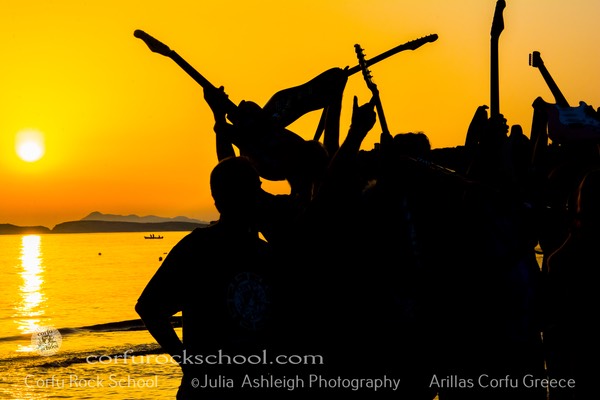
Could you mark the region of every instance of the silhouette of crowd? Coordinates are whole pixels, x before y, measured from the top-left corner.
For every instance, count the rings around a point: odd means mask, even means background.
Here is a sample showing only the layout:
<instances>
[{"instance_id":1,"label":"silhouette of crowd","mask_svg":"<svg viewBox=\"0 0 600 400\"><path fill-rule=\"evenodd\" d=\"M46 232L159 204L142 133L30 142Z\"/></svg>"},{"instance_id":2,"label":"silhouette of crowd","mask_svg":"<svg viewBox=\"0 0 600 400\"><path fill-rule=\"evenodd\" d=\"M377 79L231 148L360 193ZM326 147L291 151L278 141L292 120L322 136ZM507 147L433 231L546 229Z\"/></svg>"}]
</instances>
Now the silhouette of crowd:
<instances>
[{"instance_id":1,"label":"silhouette of crowd","mask_svg":"<svg viewBox=\"0 0 600 400\"><path fill-rule=\"evenodd\" d=\"M324 393L348 398L441 399L595 399L596 332L592 324L598 308L593 268L598 265L597 246L600 239L600 137L553 141L546 102L534 100L531 134L527 136L520 125L509 125L504 116L488 116L487 105L478 106L466 131L464 145L433 150L424 132L397 133L377 132L375 98L362 103L354 96L351 124L341 136L340 117L348 70L333 67L303 85L277 93L264 107L247 100L232 110L224 88L204 87L204 98L214 114L217 163L211 175L211 190L221 218L210 226L193 231L170 252L135 306L155 340L179 362L187 356L223 353L248 357L259 354L320 355L324 363L215 365L181 362L184 377L177 398L204 398L214 392L219 399L256 393L269 398L306 398L320 389L299 387L292 390L268 388L239 388L246 374L277 377L308 376L355 379L400 378L398 388L322 389ZM323 111L325 126L323 142L306 139L286 128L292 121L312 110ZM260 180L288 180L289 194L271 194L261 188ZM167 319L180 310L183 314L183 343L175 334ZM236 388L202 385L208 379L234 378ZM367 134L381 134L379 142L371 150L361 148Z\"/></svg>"}]
</instances>

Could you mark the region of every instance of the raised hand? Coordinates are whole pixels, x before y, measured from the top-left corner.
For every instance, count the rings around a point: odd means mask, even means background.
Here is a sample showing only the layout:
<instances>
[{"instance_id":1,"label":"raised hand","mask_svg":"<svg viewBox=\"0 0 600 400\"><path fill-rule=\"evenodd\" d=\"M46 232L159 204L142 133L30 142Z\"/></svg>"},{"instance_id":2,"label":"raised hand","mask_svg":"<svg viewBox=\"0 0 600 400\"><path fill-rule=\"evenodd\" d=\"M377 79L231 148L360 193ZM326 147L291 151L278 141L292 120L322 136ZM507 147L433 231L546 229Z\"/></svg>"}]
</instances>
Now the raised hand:
<instances>
[{"instance_id":1,"label":"raised hand","mask_svg":"<svg viewBox=\"0 0 600 400\"><path fill-rule=\"evenodd\" d=\"M361 142L367 134L373 127L376 121L376 116L374 98L373 98L368 102L360 106L358 104L358 97L354 95L353 104L353 110L350 129L348 135L360 140Z\"/></svg>"},{"instance_id":2,"label":"raised hand","mask_svg":"<svg viewBox=\"0 0 600 400\"><path fill-rule=\"evenodd\" d=\"M490 108L486 105L482 105L477 108L472 120L468 128L465 140L465 147L470 151L475 151L479 144L482 136L483 135L487 125L488 117L487 109Z\"/></svg>"},{"instance_id":3,"label":"raised hand","mask_svg":"<svg viewBox=\"0 0 600 400\"><path fill-rule=\"evenodd\" d=\"M508 134L509 130L509 126L507 123L507 119L501 113L496 116L491 116L489 119L489 124L488 129L496 136L500 138L506 138Z\"/></svg>"},{"instance_id":4,"label":"raised hand","mask_svg":"<svg viewBox=\"0 0 600 400\"><path fill-rule=\"evenodd\" d=\"M220 121L224 120L228 109L229 100L228 95L225 93L223 85L217 88L207 86L204 89L204 98L207 103L211 109L214 115L215 121Z\"/></svg>"}]
</instances>

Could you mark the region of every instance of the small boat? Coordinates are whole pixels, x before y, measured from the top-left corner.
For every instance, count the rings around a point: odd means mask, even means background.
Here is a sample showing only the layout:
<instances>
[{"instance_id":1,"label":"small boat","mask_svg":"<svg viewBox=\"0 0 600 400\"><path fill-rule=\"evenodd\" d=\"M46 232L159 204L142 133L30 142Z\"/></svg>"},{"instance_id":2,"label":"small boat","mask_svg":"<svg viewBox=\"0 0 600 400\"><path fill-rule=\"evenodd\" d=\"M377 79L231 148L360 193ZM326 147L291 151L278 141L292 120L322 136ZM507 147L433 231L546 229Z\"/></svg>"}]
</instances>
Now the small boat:
<instances>
[{"instance_id":1,"label":"small boat","mask_svg":"<svg viewBox=\"0 0 600 400\"><path fill-rule=\"evenodd\" d=\"M144 236L145 239L163 239L163 236L159 235L150 234L149 236Z\"/></svg>"}]
</instances>

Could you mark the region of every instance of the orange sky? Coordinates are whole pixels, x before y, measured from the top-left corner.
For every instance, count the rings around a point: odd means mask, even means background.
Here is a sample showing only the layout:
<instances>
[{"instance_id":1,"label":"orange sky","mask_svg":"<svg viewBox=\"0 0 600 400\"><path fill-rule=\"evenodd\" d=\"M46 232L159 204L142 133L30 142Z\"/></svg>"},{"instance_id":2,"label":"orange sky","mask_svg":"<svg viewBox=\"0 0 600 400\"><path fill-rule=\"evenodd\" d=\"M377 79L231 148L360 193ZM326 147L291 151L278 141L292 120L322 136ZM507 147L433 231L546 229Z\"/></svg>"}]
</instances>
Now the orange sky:
<instances>
[{"instance_id":1,"label":"orange sky","mask_svg":"<svg viewBox=\"0 0 600 400\"><path fill-rule=\"evenodd\" d=\"M496 0L460 0L452 2L437 0L336 0L203 2L199 1L121 1L83 2L79 0L45 1L4 0L0 21L0 45L3 53L0 68L0 223L53 226L62 221L79 219L96 210L105 213L193 217L209 221L217 216L208 191L208 174L216 162L212 116L203 99L201 88L170 59L151 52L132 32L140 28L169 45L216 86L223 85L235 104L244 99L263 104L278 90L301 84L328 68L357 65L354 43L362 45L368 58L408 41L434 33L440 38L415 50L400 53L372 67L391 132L424 131L435 148L462 145L468 124L477 106L489 103L490 29ZM499 39L500 109L511 125L520 124L529 135L533 101L538 95L553 103L553 98L539 71L528 65L528 54L536 49L571 105L581 101L600 107L600 68L598 22L600 18L600 3L588 0L506 0L505 27ZM28 163L18 158L15 149L16 134L27 127L43 133L46 153L39 161ZM346 86L342 117L342 138L349 124L352 97L356 94L362 102L371 97L360 74L354 74ZM310 114L290 126L305 138L312 138L319 114ZM374 130L363 145L370 149L379 136ZM286 191L285 184L266 185L274 191Z\"/></svg>"}]
</instances>

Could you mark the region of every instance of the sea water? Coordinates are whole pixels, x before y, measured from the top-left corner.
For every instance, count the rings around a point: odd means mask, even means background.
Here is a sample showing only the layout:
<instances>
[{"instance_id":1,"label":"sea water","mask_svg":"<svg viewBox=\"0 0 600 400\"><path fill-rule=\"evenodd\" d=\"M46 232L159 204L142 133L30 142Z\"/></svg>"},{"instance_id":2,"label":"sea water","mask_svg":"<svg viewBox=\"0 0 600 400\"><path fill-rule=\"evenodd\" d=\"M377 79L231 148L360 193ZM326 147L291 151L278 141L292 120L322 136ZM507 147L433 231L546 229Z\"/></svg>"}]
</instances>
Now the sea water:
<instances>
[{"instance_id":1,"label":"sea water","mask_svg":"<svg viewBox=\"0 0 600 400\"><path fill-rule=\"evenodd\" d=\"M143 289L173 246L189 232L159 232L163 239L144 239L148 233L132 233L60 234L34 235L0 235L0 399L144 399L174 399L180 382L181 370L159 347L144 327L134 309L135 304ZM175 330L181 336L180 327Z\"/></svg>"},{"instance_id":2,"label":"sea water","mask_svg":"<svg viewBox=\"0 0 600 400\"><path fill-rule=\"evenodd\" d=\"M159 232L163 239L144 239L144 233L61 234L33 235L0 235L0 398L13 399L115 399L174 398L181 378L180 368L164 354L140 322L134 308L136 301L146 284L173 246L189 232Z\"/></svg>"}]
</instances>

